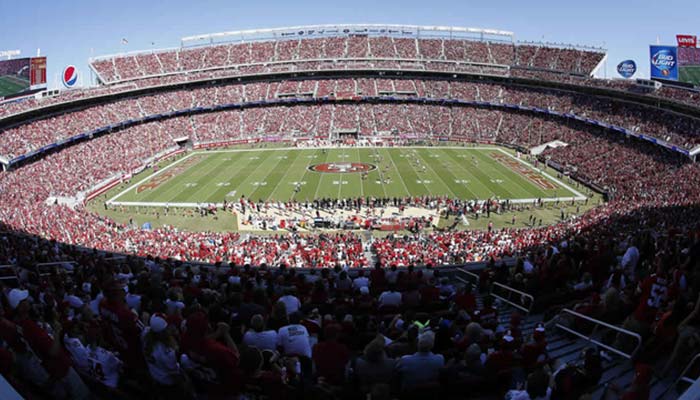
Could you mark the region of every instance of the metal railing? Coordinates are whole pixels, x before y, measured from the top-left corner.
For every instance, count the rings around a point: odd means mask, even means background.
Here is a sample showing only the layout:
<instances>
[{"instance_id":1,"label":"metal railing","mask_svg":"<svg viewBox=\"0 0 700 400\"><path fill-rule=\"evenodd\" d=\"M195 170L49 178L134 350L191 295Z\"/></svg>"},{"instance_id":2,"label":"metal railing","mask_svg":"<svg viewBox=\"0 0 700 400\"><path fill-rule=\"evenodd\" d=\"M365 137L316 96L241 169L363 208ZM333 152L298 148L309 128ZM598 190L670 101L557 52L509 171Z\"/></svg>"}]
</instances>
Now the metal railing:
<instances>
[{"instance_id":1,"label":"metal railing","mask_svg":"<svg viewBox=\"0 0 700 400\"><path fill-rule=\"evenodd\" d=\"M490 295L524 312L528 315L530 312L534 304L534 297L529 294L494 281L492 285ZM514 296L520 297L515 300Z\"/></svg>"},{"instance_id":2,"label":"metal railing","mask_svg":"<svg viewBox=\"0 0 700 400\"><path fill-rule=\"evenodd\" d=\"M50 275L53 269L60 267L64 269L66 273L71 274L72 271L64 267L66 264L77 265L77 262L73 261L58 261L60 262L55 262L39 263L34 266L36 272L39 276L43 276Z\"/></svg>"},{"instance_id":3,"label":"metal railing","mask_svg":"<svg viewBox=\"0 0 700 400\"><path fill-rule=\"evenodd\" d=\"M463 268L457 268L455 271L455 279L465 284L471 285L474 290L478 290L480 282L480 279L478 275L474 273ZM464 275L464 277L459 276L460 273Z\"/></svg>"},{"instance_id":4,"label":"metal railing","mask_svg":"<svg viewBox=\"0 0 700 400\"><path fill-rule=\"evenodd\" d=\"M4 284L10 284L9 282L13 281L18 284L19 283L19 279L17 275L17 265L0 265L0 281Z\"/></svg>"},{"instance_id":5,"label":"metal railing","mask_svg":"<svg viewBox=\"0 0 700 400\"><path fill-rule=\"evenodd\" d=\"M688 364L678 378L675 383L676 386L679 382L684 382L692 384L693 383L697 380L697 376L696 378L691 378L687 376L686 375L700 358L700 354L697 354Z\"/></svg>"},{"instance_id":6,"label":"metal railing","mask_svg":"<svg viewBox=\"0 0 700 400\"><path fill-rule=\"evenodd\" d=\"M679 400L682 399L697 399L700 392L700 379L687 376L688 373L700 358L700 354L696 354L693 358L687 365L682 372L674 382L673 384L668 386L661 395L656 398L659 399L665 399L669 393L675 390ZM678 396L678 385L682 382L690 384L680 396Z\"/></svg>"},{"instance_id":7,"label":"metal railing","mask_svg":"<svg viewBox=\"0 0 700 400\"><path fill-rule=\"evenodd\" d=\"M569 309L563 309L560 313L568 314L576 318L583 319L596 325L595 328L591 334L582 333L575 330L558 322L556 323L556 327L596 345L618 355L628 359L632 359L641 347L642 343L642 338L639 334L605 322L592 318ZM593 337L598 327L602 327L610 329L631 337L637 340L637 344L631 353L627 353L601 341Z\"/></svg>"}]
</instances>

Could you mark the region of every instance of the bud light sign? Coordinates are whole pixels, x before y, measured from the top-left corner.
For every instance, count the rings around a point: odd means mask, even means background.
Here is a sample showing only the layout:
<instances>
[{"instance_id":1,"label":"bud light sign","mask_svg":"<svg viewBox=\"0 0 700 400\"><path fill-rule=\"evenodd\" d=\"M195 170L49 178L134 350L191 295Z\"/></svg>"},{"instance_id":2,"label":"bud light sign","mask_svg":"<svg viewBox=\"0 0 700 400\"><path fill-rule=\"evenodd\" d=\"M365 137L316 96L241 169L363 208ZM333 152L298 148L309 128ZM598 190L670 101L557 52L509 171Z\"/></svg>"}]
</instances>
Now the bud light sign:
<instances>
[{"instance_id":1,"label":"bud light sign","mask_svg":"<svg viewBox=\"0 0 700 400\"><path fill-rule=\"evenodd\" d=\"M632 60L625 60L617 65L617 71L622 77L627 78L631 78L636 72L637 68L636 63Z\"/></svg>"},{"instance_id":2,"label":"bud light sign","mask_svg":"<svg viewBox=\"0 0 700 400\"><path fill-rule=\"evenodd\" d=\"M651 78L655 78L669 80L678 80L678 70L677 48L672 46L650 46L650 66Z\"/></svg>"}]
</instances>

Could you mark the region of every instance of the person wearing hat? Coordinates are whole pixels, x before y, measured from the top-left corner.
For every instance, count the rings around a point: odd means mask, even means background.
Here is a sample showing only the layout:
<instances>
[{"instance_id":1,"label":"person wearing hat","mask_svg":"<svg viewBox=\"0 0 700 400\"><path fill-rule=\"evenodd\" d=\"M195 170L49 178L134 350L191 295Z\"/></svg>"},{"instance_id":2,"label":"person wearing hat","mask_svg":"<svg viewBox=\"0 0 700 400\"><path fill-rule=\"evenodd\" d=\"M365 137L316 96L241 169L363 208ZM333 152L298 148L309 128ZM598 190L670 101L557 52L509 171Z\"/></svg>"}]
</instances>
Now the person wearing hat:
<instances>
[{"instance_id":1,"label":"person wearing hat","mask_svg":"<svg viewBox=\"0 0 700 400\"><path fill-rule=\"evenodd\" d=\"M32 352L41 360L41 364L49 374L49 379L47 383L52 382L49 392L54 398L86 399L90 397L90 392L72 366L70 358L64 349L60 340L54 340L30 315L31 308L28 290L12 289L8 294L8 302L15 315L14 322L22 331L22 335ZM62 326L57 322L53 328L54 337L62 338Z\"/></svg>"},{"instance_id":2,"label":"person wearing hat","mask_svg":"<svg viewBox=\"0 0 700 400\"><path fill-rule=\"evenodd\" d=\"M549 357L546 348L547 344L544 324L540 322L535 327L532 337L532 341L524 344L521 349L522 363L526 371L533 371L535 368L543 366L549 362Z\"/></svg>"},{"instance_id":3,"label":"person wearing hat","mask_svg":"<svg viewBox=\"0 0 700 400\"><path fill-rule=\"evenodd\" d=\"M22 377L24 381L26 381L37 387L43 387L48 385L49 379L49 374L42 365L42 361L37 356L27 345L27 343L23 336L22 330L12 321L4 316L4 310L0 307L0 341L4 342L6 348L10 349L14 355L14 366L16 367L17 375Z\"/></svg>"},{"instance_id":4,"label":"person wearing hat","mask_svg":"<svg viewBox=\"0 0 700 400\"><path fill-rule=\"evenodd\" d=\"M114 280L109 282L105 285L104 292L105 297L99 304L99 314L105 322L107 327L107 341L120 355L128 368L128 371L137 373L145 370L146 366L142 351L141 340L143 329L143 325L136 314L131 311L126 304L125 297L126 293L123 286L118 281Z\"/></svg>"},{"instance_id":5,"label":"person wearing hat","mask_svg":"<svg viewBox=\"0 0 700 400\"><path fill-rule=\"evenodd\" d=\"M174 327L169 325L165 315L159 313L155 313L150 317L149 326L145 331L143 338L143 342L144 354L150 374L153 379L159 386L158 390L165 393L168 398L184 399L192 398L191 392L187 386L187 375L182 371L178 362L178 345L173 334Z\"/></svg>"},{"instance_id":6,"label":"person wearing hat","mask_svg":"<svg viewBox=\"0 0 700 400\"><path fill-rule=\"evenodd\" d=\"M515 359L514 351L515 339L511 331L506 329L498 345L498 349L490 354L487 358L485 362L486 373L492 380L509 387L514 375Z\"/></svg>"}]
</instances>

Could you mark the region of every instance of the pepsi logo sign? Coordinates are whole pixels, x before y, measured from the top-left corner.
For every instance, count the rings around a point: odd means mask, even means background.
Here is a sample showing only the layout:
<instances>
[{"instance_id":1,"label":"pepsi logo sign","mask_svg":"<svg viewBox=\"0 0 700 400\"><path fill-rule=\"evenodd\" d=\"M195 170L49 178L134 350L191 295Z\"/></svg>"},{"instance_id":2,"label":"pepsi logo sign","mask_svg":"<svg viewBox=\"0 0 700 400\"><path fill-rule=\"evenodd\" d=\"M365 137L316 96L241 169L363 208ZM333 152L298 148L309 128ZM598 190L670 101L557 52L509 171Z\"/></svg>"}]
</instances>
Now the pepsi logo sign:
<instances>
[{"instance_id":1,"label":"pepsi logo sign","mask_svg":"<svg viewBox=\"0 0 700 400\"><path fill-rule=\"evenodd\" d=\"M72 65L68 65L64 70L62 76L62 81L65 87L70 88L74 87L76 85L78 77L78 73L76 67Z\"/></svg>"},{"instance_id":2,"label":"pepsi logo sign","mask_svg":"<svg viewBox=\"0 0 700 400\"><path fill-rule=\"evenodd\" d=\"M630 78L636 73L637 69L636 63L632 60L625 60L618 64L617 69L618 73L623 77L626 78Z\"/></svg>"}]
</instances>

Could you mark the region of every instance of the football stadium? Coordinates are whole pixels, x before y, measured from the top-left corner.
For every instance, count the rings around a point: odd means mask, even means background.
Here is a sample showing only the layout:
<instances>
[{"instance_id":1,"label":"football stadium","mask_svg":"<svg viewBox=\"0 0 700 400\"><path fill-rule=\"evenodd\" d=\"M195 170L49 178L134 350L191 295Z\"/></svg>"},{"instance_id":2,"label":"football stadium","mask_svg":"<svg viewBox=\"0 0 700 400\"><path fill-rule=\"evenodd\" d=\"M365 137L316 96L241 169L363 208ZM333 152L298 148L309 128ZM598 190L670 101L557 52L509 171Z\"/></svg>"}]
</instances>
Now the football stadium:
<instances>
[{"instance_id":1,"label":"football stadium","mask_svg":"<svg viewBox=\"0 0 700 400\"><path fill-rule=\"evenodd\" d=\"M676 46L651 45L649 78L606 78L611 51L598 46L518 40L511 30L401 24L319 24L243 29L172 38L179 46L111 53L96 48L82 68L67 64L53 89L46 78L47 57L0 61L0 250L0 398L5 399L603 399L699 399L700 395L700 96L694 64L700 57L685 34Z\"/></svg>"}]
</instances>

